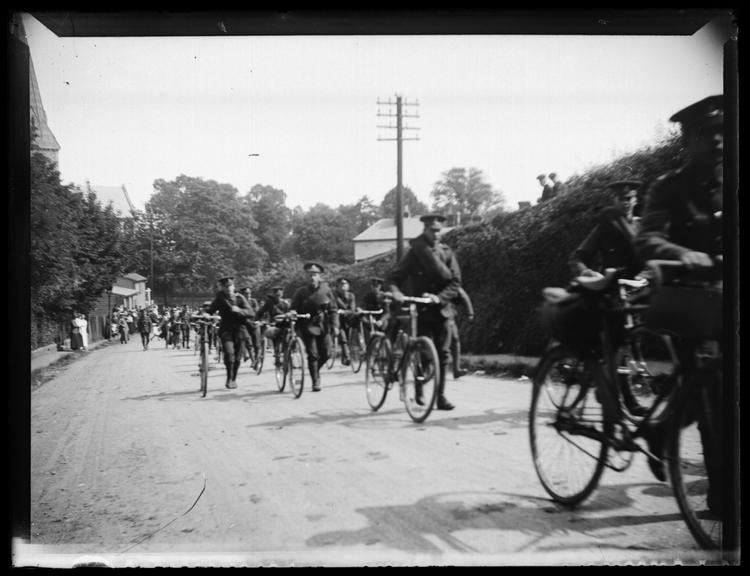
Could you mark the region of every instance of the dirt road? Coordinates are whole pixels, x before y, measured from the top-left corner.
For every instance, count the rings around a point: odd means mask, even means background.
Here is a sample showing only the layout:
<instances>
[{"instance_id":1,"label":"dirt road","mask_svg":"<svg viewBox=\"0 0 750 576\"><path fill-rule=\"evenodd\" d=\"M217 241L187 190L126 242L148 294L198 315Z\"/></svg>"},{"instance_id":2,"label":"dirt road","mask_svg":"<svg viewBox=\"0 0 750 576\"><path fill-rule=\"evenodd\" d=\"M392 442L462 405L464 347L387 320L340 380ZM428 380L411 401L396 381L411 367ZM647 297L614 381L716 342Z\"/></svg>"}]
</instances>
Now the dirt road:
<instances>
[{"instance_id":1,"label":"dirt road","mask_svg":"<svg viewBox=\"0 0 750 576\"><path fill-rule=\"evenodd\" d=\"M305 391L299 400L277 391L270 368L256 376L243 364L236 391L224 389L224 367L214 363L207 398L200 398L197 359L192 350L166 350L160 344L144 352L136 339L127 344L111 344L85 354L31 394L31 541L15 543L15 565L69 566L93 555L113 566L434 565L541 565L714 562L720 559L697 549L680 516L669 486L654 481L641 454L625 473L606 472L596 493L576 511L563 510L550 501L537 479L530 456L527 423L530 382L468 376L449 384L448 396L458 407L452 412L434 412L424 424L413 424L394 393L377 414L370 411L365 399L362 375L340 366L324 371L322 392Z\"/></svg>"}]
</instances>

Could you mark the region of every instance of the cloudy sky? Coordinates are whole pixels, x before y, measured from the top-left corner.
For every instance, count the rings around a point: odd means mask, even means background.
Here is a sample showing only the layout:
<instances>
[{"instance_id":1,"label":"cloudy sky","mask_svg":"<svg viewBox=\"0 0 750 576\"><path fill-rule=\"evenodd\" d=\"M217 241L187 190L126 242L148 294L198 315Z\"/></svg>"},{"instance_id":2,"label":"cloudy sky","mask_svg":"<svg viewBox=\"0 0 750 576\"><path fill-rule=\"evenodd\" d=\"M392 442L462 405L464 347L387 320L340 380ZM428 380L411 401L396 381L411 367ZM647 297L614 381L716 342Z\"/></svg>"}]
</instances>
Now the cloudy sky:
<instances>
[{"instance_id":1,"label":"cloudy sky","mask_svg":"<svg viewBox=\"0 0 750 576\"><path fill-rule=\"evenodd\" d=\"M24 24L48 122L60 145L59 166L64 182L125 186L136 203L143 206L151 195L154 179L171 180L181 174L230 183L242 194L258 183L285 190L289 206L352 204L365 194L377 204L396 183L396 143L377 139L395 137L395 131L377 128L389 120L376 115L390 110L376 102L400 96L420 105L404 109L420 117L407 120L421 140L403 143L403 182L428 204L433 184L451 167L477 167L490 184L505 195L510 208L539 197L538 173L556 171L564 178L655 141L670 130L669 115L694 101L723 91L722 42L708 25L692 36L540 36L506 35L81 38L59 38L26 13Z\"/></svg>"}]
</instances>

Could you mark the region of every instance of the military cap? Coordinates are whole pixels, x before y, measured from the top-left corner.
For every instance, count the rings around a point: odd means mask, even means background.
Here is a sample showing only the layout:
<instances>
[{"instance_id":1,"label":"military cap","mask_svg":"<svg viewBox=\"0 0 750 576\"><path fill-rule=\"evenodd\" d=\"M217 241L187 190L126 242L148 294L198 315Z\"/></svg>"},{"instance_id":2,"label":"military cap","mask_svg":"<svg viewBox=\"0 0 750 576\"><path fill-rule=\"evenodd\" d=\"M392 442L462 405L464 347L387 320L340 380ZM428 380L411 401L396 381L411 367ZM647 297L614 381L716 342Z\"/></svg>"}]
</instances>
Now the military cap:
<instances>
[{"instance_id":1,"label":"military cap","mask_svg":"<svg viewBox=\"0 0 750 576\"><path fill-rule=\"evenodd\" d=\"M309 262L304 265L304 270L307 271L317 272L321 273L325 271L324 270L323 266L317 263L313 262Z\"/></svg>"},{"instance_id":2,"label":"military cap","mask_svg":"<svg viewBox=\"0 0 750 576\"><path fill-rule=\"evenodd\" d=\"M673 122L679 122L684 127L690 127L703 125L715 122L722 122L724 109L723 100L723 95L715 95L703 99L677 112L668 119Z\"/></svg>"},{"instance_id":3,"label":"military cap","mask_svg":"<svg viewBox=\"0 0 750 576\"><path fill-rule=\"evenodd\" d=\"M278 285L271 287L271 291L273 292L281 290L283 291L283 287L279 285Z\"/></svg>"},{"instance_id":4,"label":"military cap","mask_svg":"<svg viewBox=\"0 0 750 576\"><path fill-rule=\"evenodd\" d=\"M345 277L340 277L335 281L339 284L343 282L345 282L350 283L349 279Z\"/></svg>"},{"instance_id":5,"label":"military cap","mask_svg":"<svg viewBox=\"0 0 750 576\"><path fill-rule=\"evenodd\" d=\"M384 279L379 277L374 277L370 279L370 282L374 284L382 284L384 283Z\"/></svg>"},{"instance_id":6,"label":"military cap","mask_svg":"<svg viewBox=\"0 0 750 576\"><path fill-rule=\"evenodd\" d=\"M430 213L424 215L419 218L421 222L426 224L430 224L436 221L440 222L444 222L447 218L443 215L438 213Z\"/></svg>"},{"instance_id":7,"label":"military cap","mask_svg":"<svg viewBox=\"0 0 750 576\"><path fill-rule=\"evenodd\" d=\"M242 292L247 291L251 291L251 288L247 286L243 286L239 291Z\"/></svg>"},{"instance_id":8,"label":"military cap","mask_svg":"<svg viewBox=\"0 0 750 576\"><path fill-rule=\"evenodd\" d=\"M219 277L218 282L223 285L225 285L234 280L233 276L226 275L228 276L223 276Z\"/></svg>"}]
</instances>

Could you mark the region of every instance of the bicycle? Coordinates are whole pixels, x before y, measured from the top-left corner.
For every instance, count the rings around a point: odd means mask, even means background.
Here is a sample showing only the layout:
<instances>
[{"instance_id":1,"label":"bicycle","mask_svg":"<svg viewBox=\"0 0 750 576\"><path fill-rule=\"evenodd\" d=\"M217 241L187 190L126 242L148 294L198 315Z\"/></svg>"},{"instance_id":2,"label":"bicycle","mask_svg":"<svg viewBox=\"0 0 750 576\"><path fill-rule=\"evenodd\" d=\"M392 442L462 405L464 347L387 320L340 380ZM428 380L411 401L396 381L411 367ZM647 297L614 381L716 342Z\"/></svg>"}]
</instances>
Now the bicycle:
<instances>
[{"instance_id":1,"label":"bicycle","mask_svg":"<svg viewBox=\"0 0 750 576\"><path fill-rule=\"evenodd\" d=\"M367 400L372 410L377 411L383 404L388 392L396 382L399 386L400 397L404 404L407 412L414 422L423 422L430 414L435 404L440 373L440 366L437 352L434 344L430 338L417 335L418 305L433 304L430 298L404 297L403 301L408 306L408 314L395 316L400 325L392 343L385 333L378 331L372 333L367 346L365 383ZM404 331L403 322L408 322L408 332Z\"/></svg>"},{"instance_id":2,"label":"bicycle","mask_svg":"<svg viewBox=\"0 0 750 576\"><path fill-rule=\"evenodd\" d=\"M260 337L258 341L258 348L256 351L256 362L253 370L259 375L262 371L266 354L267 354L267 349L269 345L269 339L265 335L265 331L267 326L267 322L259 321L260 329Z\"/></svg>"},{"instance_id":3,"label":"bicycle","mask_svg":"<svg viewBox=\"0 0 750 576\"><path fill-rule=\"evenodd\" d=\"M579 278L580 298L592 306L597 321L595 338L583 345L557 344L548 349L540 360L534 378L529 421L530 442L535 469L544 489L556 502L572 508L584 500L596 489L605 467L618 471L628 469L636 452L642 452L653 462L660 462L659 455L635 441L650 439L659 426L666 427L666 460L674 494L687 525L698 544L706 549L720 548L723 529L721 518L706 513L707 480L708 476L701 452L697 426L704 429L712 445L718 444L717 422L708 402L708 386L721 362L720 355L702 364L695 360L695 349L683 332L665 329L649 319L654 317L655 305L620 304L617 298L616 272L612 270L592 283ZM619 393L617 344L625 338L623 315L644 313L647 330L669 334L679 361L668 366L669 373L650 380L652 386L650 404L642 418L633 418ZM654 271L654 295L662 289L659 268L665 262L652 260L647 266ZM683 266L671 261L670 266Z\"/></svg>"},{"instance_id":4,"label":"bicycle","mask_svg":"<svg viewBox=\"0 0 750 576\"><path fill-rule=\"evenodd\" d=\"M205 398L207 391L207 386L209 366L210 346L210 329L214 324L214 322L220 320L220 316L207 316L195 319L195 325L199 328L200 352L200 358L199 369L201 381L200 388L201 396Z\"/></svg>"},{"instance_id":5,"label":"bicycle","mask_svg":"<svg viewBox=\"0 0 750 576\"><path fill-rule=\"evenodd\" d=\"M295 399L300 397L303 391L305 371L306 356L302 339L296 332L296 320L301 319L309 319L311 314L294 314L287 313L275 316L274 320L283 327L282 354L281 363L275 366L275 376L279 392L282 392L285 388L288 377L292 393Z\"/></svg>"},{"instance_id":6,"label":"bicycle","mask_svg":"<svg viewBox=\"0 0 750 576\"><path fill-rule=\"evenodd\" d=\"M383 310L358 310L355 314L348 332L348 337L350 352L350 366L354 374L358 373L365 359L369 337L375 330L373 315L381 314Z\"/></svg>"},{"instance_id":7,"label":"bicycle","mask_svg":"<svg viewBox=\"0 0 750 576\"><path fill-rule=\"evenodd\" d=\"M333 368L337 355L339 351L340 325L341 320L340 316L344 314L347 310L339 309L328 311L329 316L328 321L331 328L331 341L328 358L325 365L329 369ZM339 328L336 330L337 323L334 319L334 315L338 315Z\"/></svg>"}]
</instances>

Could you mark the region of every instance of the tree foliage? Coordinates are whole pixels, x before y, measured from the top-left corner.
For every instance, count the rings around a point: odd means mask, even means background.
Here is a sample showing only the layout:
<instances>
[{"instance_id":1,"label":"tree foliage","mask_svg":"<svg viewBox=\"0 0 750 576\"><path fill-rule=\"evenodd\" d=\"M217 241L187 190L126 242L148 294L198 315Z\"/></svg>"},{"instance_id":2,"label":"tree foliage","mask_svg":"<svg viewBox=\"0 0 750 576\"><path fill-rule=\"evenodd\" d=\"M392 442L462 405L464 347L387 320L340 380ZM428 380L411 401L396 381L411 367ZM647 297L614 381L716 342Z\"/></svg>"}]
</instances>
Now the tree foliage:
<instances>
[{"instance_id":1,"label":"tree foliage","mask_svg":"<svg viewBox=\"0 0 750 576\"><path fill-rule=\"evenodd\" d=\"M111 285L122 269L123 251L123 234L117 217L110 206L104 208L93 193L83 194L70 185L62 185L59 172L54 164L34 147L32 151L30 181L30 263L31 307L33 313L59 319L72 308L83 313L89 312L102 292Z\"/></svg>"},{"instance_id":2,"label":"tree foliage","mask_svg":"<svg viewBox=\"0 0 750 576\"><path fill-rule=\"evenodd\" d=\"M339 211L319 202L307 212L297 212L294 217L293 242L295 253L304 260L315 260L325 262L351 262L353 258L353 236L349 221Z\"/></svg>"},{"instance_id":3,"label":"tree foliage","mask_svg":"<svg viewBox=\"0 0 750 576\"><path fill-rule=\"evenodd\" d=\"M464 168L453 168L443 173L441 179L435 183L430 195L433 199L433 209L442 211L446 213L459 215L462 222L468 222L474 219L484 216L490 211L496 212L503 209L505 203L502 193L493 190L492 186L484 180L484 176L481 170L472 167L468 169Z\"/></svg>"},{"instance_id":4,"label":"tree foliage","mask_svg":"<svg viewBox=\"0 0 750 576\"><path fill-rule=\"evenodd\" d=\"M266 252L257 244L255 232L257 225L248 203L241 200L233 185L181 175L171 182L159 179L154 182L155 191L146 208L146 214L142 221L141 253L145 253L145 242L150 243L153 235L155 290L169 293L212 290L217 277L225 273L249 276L262 266L267 257Z\"/></svg>"},{"instance_id":5,"label":"tree foliage","mask_svg":"<svg viewBox=\"0 0 750 576\"><path fill-rule=\"evenodd\" d=\"M250 189L245 200L257 225L255 232L258 246L266 252L269 262L276 262L288 255L288 242L292 227L292 212L286 205L286 195L284 191L273 187L257 184Z\"/></svg>"},{"instance_id":6,"label":"tree foliage","mask_svg":"<svg viewBox=\"0 0 750 576\"><path fill-rule=\"evenodd\" d=\"M402 192L402 205L404 210L408 210L411 216L422 215L430 211L428 206L418 199L414 192L409 187L403 187ZM397 188L392 188L385 196L380 206L381 218L395 218L396 214L397 194Z\"/></svg>"}]
</instances>

